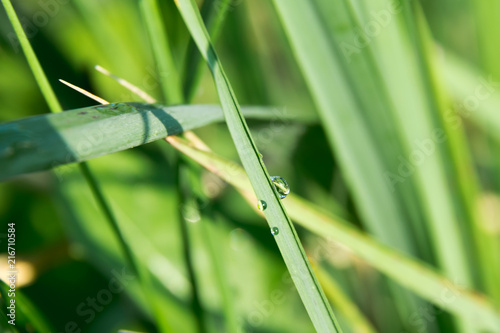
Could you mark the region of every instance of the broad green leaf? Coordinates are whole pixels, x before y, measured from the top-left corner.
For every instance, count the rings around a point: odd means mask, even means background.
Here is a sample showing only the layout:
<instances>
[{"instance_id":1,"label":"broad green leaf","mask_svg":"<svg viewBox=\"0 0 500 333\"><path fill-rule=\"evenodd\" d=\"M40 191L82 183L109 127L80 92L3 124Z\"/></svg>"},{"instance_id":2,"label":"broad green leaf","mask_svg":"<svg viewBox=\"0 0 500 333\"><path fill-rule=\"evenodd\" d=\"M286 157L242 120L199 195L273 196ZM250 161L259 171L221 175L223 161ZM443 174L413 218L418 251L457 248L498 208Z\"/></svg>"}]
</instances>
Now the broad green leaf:
<instances>
[{"instance_id":1,"label":"broad green leaf","mask_svg":"<svg viewBox=\"0 0 500 333\"><path fill-rule=\"evenodd\" d=\"M0 179L4 179L25 173L45 170L58 166L81 161L127 149L172 135L178 134L224 119L220 107L207 105L193 106L176 106L168 107L136 103L119 103L115 105L98 106L72 110L57 114L49 114L32 117L8 123L0 124ZM271 119L275 116L270 108L251 107L243 109L244 114L254 119Z\"/></svg>"}]
</instances>

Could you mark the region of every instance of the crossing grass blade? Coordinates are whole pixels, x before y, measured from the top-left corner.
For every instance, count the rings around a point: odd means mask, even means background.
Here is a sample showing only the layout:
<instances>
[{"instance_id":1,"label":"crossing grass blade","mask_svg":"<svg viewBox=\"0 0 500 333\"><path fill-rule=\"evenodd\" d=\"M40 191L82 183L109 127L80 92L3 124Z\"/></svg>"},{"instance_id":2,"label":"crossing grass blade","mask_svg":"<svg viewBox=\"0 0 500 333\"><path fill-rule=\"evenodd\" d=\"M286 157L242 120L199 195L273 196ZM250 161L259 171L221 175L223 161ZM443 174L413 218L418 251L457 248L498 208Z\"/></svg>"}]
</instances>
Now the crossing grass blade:
<instances>
[{"instance_id":1,"label":"crossing grass blade","mask_svg":"<svg viewBox=\"0 0 500 333\"><path fill-rule=\"evenodd\" d=\"M314 266L315 271L328 299L332 302L332 306L338 313L343 315L353 333L376 333L375 329L369 321L363 314L353 301L351 300L349 296L345 294L341 287L321 266Z\"/></svg>"},{"instance_id":2,"label":"crossing grass blade","mask_svg":"<svg viewBox=\"0 0 500 333\"><path fill-rule=\"evenodd\" d=\"M185 66L184 67L184 96L187 101L191 101L195 94L203 73L203 70L205 65L193 40L191 39L188 46ZM208 0L203 2L202 7L200 11L205 23L207 29L213 42L217 39L221 30L226 15L232 4L232 0Z\"/></svg>"},{"instance_id":3,"label":"crossing grass blade","mask_svg":"<svg viewBox=\"0 0 500 333\"><path fill-rule=\"evenodd\" d=\"M426 264L399 253L388 247L352 226L348 221L323 210L312 203L292 193L284 201L285 207L294 221L320 237L337 241L346 246L362 259L399 284L439 307L459 317L474 320L482 329L493 332L500 332L500 311L487 298L448 279L431 268ZM200 150L188 142L172 136L166 140L183 153L245 194L255 198L251 190L251 184L244 170L233 162L220 157L213 153Z\"/></svg>"},{"instance_id":4,"label":"crossing grass blade","mask_svg":"<svg viewBox=\"0 0 500 333\"><path fill-rule=\"evenodd\" d=\"M265 214L270 228L278 228L279 233L275 233L275 239L305 307L317 331L322 332L336 332L340 331L329 305L308 261L294 228L272 183L250 133L240 109L236 98L211 42L195 3L191 0L187 1L179 0L176 4L186 24L202 55L207 62L212 73L219 96L226 122L241 160L248 174L257 197L267 203Z\"/></svg>"},{"instance_id":5,"label":"crossing grass blade","mask_svg":"<svg viewBox=\"0 0 500 333\"><path fill-rule=\"evenodd\" d=\"M180 104L183 99L178 73L175 67L169 46L169 42L157 0L139 0L143 21L147 28L153 50L153 53L160 77L160 83L162 90L163 102L170 104Z\"/></svg>"},{"instance_id":6,"label":"crossing grass blade","mask_svg":"<svg viewBox=\"0 0 500 333\"><path fill-rule=\"evenodd\" d=\"M499 81L490 74L485 74L479 69L468 63L452 53L448 51L443 58L439 59L446 82L447 88L462 109L462 113L453 118L453 126L461 126L463 123L459 117L463 117L463 121L471 121L494 139L498 143L500 143L500 117L498 117L498 111L500 108L500 94L498 90Z\"/></svg>"},{"instance_id":7,"label":"crossing grass blade","mask_svg":"<svg viewBox=\"0 0 500 333\"><path fill-rule=\"evenodd\" d=\"M114 105L90 107L66 111L62 113L40 115L0 125L0 146L2 150L0 156L0 180L25 173L46 170L57 166L86 160L137 146L209 124L223 120L223 115L219 106L209 105L176 106L170 107L137 103L119 103ZM269 107L249 107L242 110L247 117L261 120L272 119L273 115ZM312 119L303 119L307 122Z\"/></svg>"}]
</instances>

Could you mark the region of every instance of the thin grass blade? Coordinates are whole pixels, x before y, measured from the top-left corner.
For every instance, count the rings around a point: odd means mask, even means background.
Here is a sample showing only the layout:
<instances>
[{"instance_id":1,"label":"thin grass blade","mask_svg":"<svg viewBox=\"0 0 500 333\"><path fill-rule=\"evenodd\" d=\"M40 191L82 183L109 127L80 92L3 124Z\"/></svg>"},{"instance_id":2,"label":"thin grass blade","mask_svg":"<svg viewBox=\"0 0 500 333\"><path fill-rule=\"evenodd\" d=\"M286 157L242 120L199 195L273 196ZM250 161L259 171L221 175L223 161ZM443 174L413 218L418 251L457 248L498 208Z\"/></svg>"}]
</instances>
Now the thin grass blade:
<instances>
[{"instance_id":1,"label":"thin grass blade","mask_svg":"<svg viewBox=\"0 0 500 333\"><path fill-rule=\"evenodd\" d=\"M340 331L327 301L309 263L293 226L285 211L257 149L239 107L237 100L215 52L198 10L194 1L179 0L175 2L202 55L208 63L214 79L228 127L241 160L249 176L258 198L266 202L267 206L265 213L270 227L280 231L274 233L276 241L308 313L317 331L322 332L336 332Z\"/></svg>"}]
</instances>

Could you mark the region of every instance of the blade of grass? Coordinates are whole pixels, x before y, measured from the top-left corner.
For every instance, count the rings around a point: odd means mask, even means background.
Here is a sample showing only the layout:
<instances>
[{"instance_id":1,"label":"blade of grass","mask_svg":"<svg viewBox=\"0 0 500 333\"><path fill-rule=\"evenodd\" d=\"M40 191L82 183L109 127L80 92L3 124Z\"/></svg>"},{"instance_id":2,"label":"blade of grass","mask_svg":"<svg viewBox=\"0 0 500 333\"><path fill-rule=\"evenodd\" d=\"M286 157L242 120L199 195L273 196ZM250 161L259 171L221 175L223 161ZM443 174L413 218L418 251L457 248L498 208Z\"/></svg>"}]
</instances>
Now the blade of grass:
<instances>
[{"instance_id":1,"label":"blade of grass","mask_svg":"<svg viewBox=\"0 0 500 333\"><path fill-rule=\"evenodd\" d=\"M488 134L498 143L500 143L500 117L498 117L498 111L500 108L500 94L498 90L499 83L491 76L483 74L480 70L469 64L450 52L446 52L444 57L440 58L440 64L442 68L447 88L452 96L460 103L458 104L466 110L460 114L465 120L469 120ZM488 93L485 98L480 98L478 106L474 107L466 103L468 98L478 97L478 89L487 89ZM454 125L457 118L452 118ZM483 96L480 90L479 95Z\"/></svg>"},{"instance_id":2,"label":"blade of grass","mask_svg":"<svg viewBox=\"0 0 500 333\"><path fill-rule=\"evenodd\" d=\"M127 149L160 139L168 135L174 135L209 124L223 120L223 114L219 106L181 106L167 107L137 103L120 103L113 105L82 108L55 114L47 114L28 118L13 122L0 124L0 181L24 173L46 170L61 165L82 161ZM249 118L264 120L275 117L270 108L262 107L243 108L243 113ZM289 120L300 120L296 117Z\"/></svg>"},{"instance_id":3,"label":"blade of grass","mask_svg":"<svg viewBox=\"0 0 500 333\"><path fill-rule=\"evenodd\" d=\"M221 294L225 319L225 324L226 332L234 333L241 332L241 328L239 322L234 300L233 291L231 288L231 284L229 283L225 267L225 263L219 258L224 258L217 235L212 224L216 222L216 218L211 211L208 211L209 208L205 208L202 212L202 219L201 224L207 237L205 238L214 269L216 277L217 284Z\"/></svg>"},{"instance_id":4,"label":"blade of grass","mask_svg":"<svg viewBox=\"0 0 500 333\"><path fill-rule=\"evenodd\" d=\"M16 36L18 39L30 68L31 69L36 81L52 112L61 112L62 108L55 94L50 85L41 65L40 64L32 48L20 22L10 0L2 0L2 3L5 9L9 19L14 29Z\"/></svg>"},{"instance_id":5,"label":"blade of grass","mask_svg":"<svg viewBox=\"0 0 500 333\"><path fill-rule=\"evenodd\" d=\"M183 103L182 87L174 64L165 29L165 26L162 21L157 0L141 0L141 9L143 20L148 27L148 34L151 41L154 56L158 65L160 83L163 87L162 91L162 95L164 102L177 103ZM193 264L191 248L192 249L190 236L188 227L188 222L182 215L182 210L178 210L178 221L180 228L180 234L182 241L182 252L191 287L192 293L191 306L196 319L198 332L202 333L206 331L205 314L200 299L201 298ZM178 196L181 208L187 204L185 195L182 192L182 178L186 170L182 161L182 157L178 157L178 162L176 178L177 182ZM166 73L170 75L162 75Z\"/></svg>"},{"instance_id":6,"label":"blade of grass","mask_svg":"<svg viewBox=\"0 0 500 333\"><path fill-rule=\"evenodd\" d=\"M157 65L160 84L162 88L163 103L174 104L180 104L183 100L181 85L179 80L179 76L177 71L170 51L168 39L160 10L156 0L139 0L143 21L147 28L155 61Z\"/></svg>"},{"instance_id":7,"label":"blade of grass","mask_svg":"<svg viewBox=\"0 0 500 333\"><path fill-rule=\"evenodd\" d=\"M348 295L346 295L339 284L319 265L312 265L324 290L326 295L332 303L332 307L345 317L353 333L376 333L376 330Z\"/></svg>"},{"instance_id":8,"label":"blade of grass","mask_svg":"<svg viewBox=\"0 0 500 333\"><path fill-rule=\"evenodd\" d=\"M94 68L101 73L111 78L141 99L145 102L148 103L152 104L157 102L154 98L141 89L122 78L117 76L101 66L97 65Z\"/></svg>"},{"instance_id":9,"label":"blade of grass","mask_svg":"<svg viewBox=\"0 0 500 333\"><path fill-rule=\"evenodd\" d=\"M497 113L500 108L500 95L496 88L497 84L491 75L487 78L478 70L467 64L451 53L447 52L445 57L441 62L447 84L448 89L460 107L456 114L454 110L448 115L454 122L454 126L459 126L469 120L484 132L493 149L490 154L496 154L495 148L500 142L500 118ZM481 278L485 289L500 303L500 287L496 278L500 275L500 263L492 258L500 249L500 243L496 234L484 227L485 222L477 219L475 224L476 232L476 247L483 258L479 264L482 269ZM493 176L488 185L494 185L497 177ZM477 100L478 104L473 106L466 101ZM485 88L487 92L486 96L482 93Z\"/></svg>"},{"instance_id":10,"label":"blade of grass","mask_svg":"<svg viewBox=\"0 0 500 333\"><path fill-rule=\"evenodd\" d=\"M192 298L191 303L197 323L198 332L206 332L205 314L201 304L198 284L196 278L195 269L193 263L191 239L189 232L189 222L185 217L183 213L186 208L191 207L195 204L194 199L189 190L190 186L188 178L188 173L189 171L179 153L178 160L176 180L177 178L177 187L181 208L178 212L178 222L182 239L183 255L192 291Z\"/></svg>"},{"instance_id":11,"label":"blade of grass","mask_svg":"<svg viewBox=\"0 0 500 333\"><path fill-rule=\"evenodd\" d=\"M193 39L191 39L188 45L186 60L184 68L184 94L185 100L189 102L193 99L202 76L205 64L202 59ZM202 18L213 43L217 40L227 13L231 6L233 0L205 0L202 5L201 12Z\"/></svg>"},{"instance_id":12,"label":"blade of grass","mask_svg":"<svg viewBox=\"0 0 500 333\"><path fill-rule=\"evenodd\" d=\"M357 229L350 223L337 216L323 210L312 203L292 193L283 201L293 220L310 231L323 238L338 241L350 249L361 258L396 282L439 307L463 318L467 318L475 321L485 330L493 332L500 332L500 312L488 299L476 292L459 285L439 274L424 263L397 252ZM242 192L252 197L251 204L255 200L250 181L242 168L231 162L210 152L199 150L186 141L175 137L170 137L166 140L179 150Z\"/></svg>"},{"instance_id":13,"label":"blade of grass","mask_svg":"<svg viewBox=\"0 0 500 333\"><path fill-rule=\"evenodd\" d=\"M352 1L297 1L275 0L274 4L297 61L317 109L331 149L335 156L342 174L348 186L363 225L380 240L406 253L418 255L413 234L421 243L420 248L426 248L425 233L417 222L422 220L419 201L415 200L410 181L405 182L402 190L394 188L388 175L398 162L398 158L405 155L399 129L390 112L393 106L387 98L387 92L381 78L381 71L375 65L370 53L358 52L356 59L348 59L340 46L343 42L357 38L357 30ZM418 309L419 305L416 299L397 286L389 285L392 298L398 311L395 321L403 330L405 320ZM410 230L412 225L415 231Z\"/></svg>"},{"instance_id":14,"label":"blade of grass","mask_svg":"<svg viewBox=\"0 0 500 333\"><path fill-rule=\"evenodd\" d=\"M202 217L199 223L203 229L203 233L207 235L204 239L206 243L206 247L210 256L210 260L214 267L214 271L217 284L222 300L225 319L226 331L236 333L241 330L238 318L234 304L231 286L228 280L225 265L221 260L224 256L220 247L220 240L215 230L215 224L217 220L214 213L213 208L202 189L201 179L200 174L201 166L182 155L185 164L190 168L185 168L190 175L188 178L193 204L192 208ZM192 132L184 132L184 137L192 143L200 150L210 151L207 145Z\"/></svg>"},{"instance_id":15,"label":"blade of grass","mask_svg":"<svg viewBox=\"0 0 500 333\"><path fill-rule=\"evenodd\" d=\"M471 274L469 269L468 254L465 250L467 239L464 234L467 230L460 225L459 220L469 219L471 213L465 209L461 211L454 208L454 202L462 201L462 205L467 205L469 201L460 197L464 182L460 176L465 174L470 180L470 168L466 172L462 171L470 166L470 160L464 159L464 153L455 153L456 149L467 150L463 139L457 131L452 131L441 118L441 114L446 105L446 98L442 93L436 74L429 57L429 33L419 4L409 4L405 3L402 7L406 23L412 39L414 49L418 57L418 67L428 106L429 122L438 128L444 129L448 139L446 144L436 147L436 153L440 153L442 160L436 159L432 160L434 168L427 173L428 178L432 178L433 186L427 184L422 187L426 193L432 218L430 228L439 261L448 276L461 280L461 283L472 286ZM460 190L454 193L448 183L450 179L459 184Z\"/></svg>"},{"instance_id":16,"label":"blade of grass","mask_svg":"<svg viewBox=\"0 0 500 333\"><path fill-rule=\"evenodd\" d=\"M317 331L322 332L336 332L340 331L328 303L312 270L293 226L287 215L285 210L272 183L247 126L245 120L240 112L238 103L216 54L195 3L191 0L187 1L180 0L175 2L202 55L210 67L220 99L227 124L240 158L249 175L251 181L258 198L268 203L265 212L270 228L278 228L279 233L275 233L275 239L305 307Z\"/></svg>"},{"instance_id":17,"label":"blade of grass","mask_svg":"<svg viewBox=\"0 0 500 333\"><path fill-rule=\"evenodd\" d=\"M396 196L391 191L383 177L386 171L368 127L364 122L356 101L343 75L341 55L332 54L329 33L323 28L321 19L317 15L313 1L293 1L293 6L288 0L275 0L274 3L305 79L317 106L321 120L331 147L338 156L344 177L349 185L361 215L368 228L382 240L406 252L414 253L407 234L398 221L403 220L401 211L396 202Z\"/></svg>"},{"instance_id":18,"label":"blade of grass","mask_svg":"<svg viewBox=\"0 0 500 333\"><path fill-rule=\"evenodd\" d=\"M420 3L405 4L403 8L407 24L412 34L415 52L419 57L420 62L419 67L433 122L437 128L443 128L447 138L446 142L437 147L442 155L441 167L443 170L441 178L446 182L440 184L435 182L432 188L428 186L434 196L433 203L439 198L444 199L448 195L448 203L444 206L444 200L438 205L431 205L434 211L438 212L432 224L431 228L434 232L434 242L438 252L438 256L447 276L458 281L465 286L479 288L485 290L483 286L484 280L488 280L490 269L486 268L494 259L493 254L486 251L483 245L485 233L479 228L478 191L477 177L474 171L463 131L451 127L445 116L446 107L450 104L442 86L437 67L434 62L433 41L425 18ZM465 332L480 332L475 321L468 319L457 321L458 330ZM453 212L454 216L446 217L443 213L447 211ZM436 191L444 187L447 192Z\"/></svg>"}]
</instances>

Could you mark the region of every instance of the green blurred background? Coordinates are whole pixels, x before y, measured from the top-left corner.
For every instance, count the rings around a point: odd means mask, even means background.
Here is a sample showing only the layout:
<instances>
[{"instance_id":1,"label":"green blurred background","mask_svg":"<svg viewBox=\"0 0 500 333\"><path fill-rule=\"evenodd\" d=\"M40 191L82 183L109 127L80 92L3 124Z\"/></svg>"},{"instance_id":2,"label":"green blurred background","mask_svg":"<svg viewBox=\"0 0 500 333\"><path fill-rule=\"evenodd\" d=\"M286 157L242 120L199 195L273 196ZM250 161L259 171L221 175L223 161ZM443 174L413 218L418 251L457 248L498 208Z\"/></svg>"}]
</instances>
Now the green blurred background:
<instances>
[{"instance_id":1,"label":"green blurred background","mask_svg":"<svg viewBox=\"0 0 500 333\"><path fill-rule=\"evenodd\" d=\"M24 175L0 184L0 268L5 262L7 223L16 222L17 255L19 274L18 286L48 320L57 332L65 332L69 322L74 322L82 332L111 332L120 329L155 332L153 319L136 280L132 279L123 292L113 293L110 301L94 310L95 318L76 309L90 309L88 297L95 298L125 266L115 238L97 207L85 181L74 166L64 166L52 171ZM248 121L269 172L286 178L294 192L331 211L341 212L362 229L363 222L318 119L317 112L272 2L264 0L244 1L234 0L215 46L241 105L276 105L275 127L264 121ZM215 286L214 268L207 253L207 231L200 225L198 211L180 206L176 175L178 156L172 147L162 141L95 159L90 162L137 256L151 271L167 318L176 332L196 332L179 223L179 211L192 222L188 226L196 276L208 332L224 332L221 297ZM138 101L137 97L93 69L97 63L135 84L160 100L160 80L164 74L157 72L145 27L141 19L137 1L127 0L86 1L50 0L12 1L33 47L64 109L72 109L96 104L56 81L64 79L112 102ZM230 285L242 332L313 332L313 327L287 272L267 225L232 188L194 165L190 165L206 199L201 201L202 221L210 221ZM298 229L307 252L321 262L379 332L422 332L420 325L413 325L399 315L385 278L343 246L314 237ZM497 25L489 26L493 51L486 53L481 50L484 25L477 25L478 9L468 0L421 1L432 35L442 48L500 80L500 65L483 54L493 54L499 49ZM5 122L50 112L28 67L2 7L0 13L0 121ZM495 233L498 238L499 202L498 158L494 153L498 146L479 128L465 119L468 144L482 188ZM184 67L189 34L172 0L160 2L175 61L180 70ZM215 124L195 131L215 152L235 161L239 160L225 124ZM193 102L218 104L218 98L209 73L206 68ZM443 313L435 316L424 331L454 332L452 319ZM314 120L307 122L283 120L282 113Z\"/></svg>"}]
</instances>

